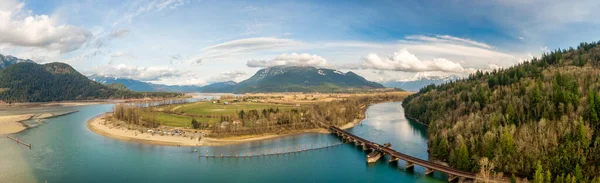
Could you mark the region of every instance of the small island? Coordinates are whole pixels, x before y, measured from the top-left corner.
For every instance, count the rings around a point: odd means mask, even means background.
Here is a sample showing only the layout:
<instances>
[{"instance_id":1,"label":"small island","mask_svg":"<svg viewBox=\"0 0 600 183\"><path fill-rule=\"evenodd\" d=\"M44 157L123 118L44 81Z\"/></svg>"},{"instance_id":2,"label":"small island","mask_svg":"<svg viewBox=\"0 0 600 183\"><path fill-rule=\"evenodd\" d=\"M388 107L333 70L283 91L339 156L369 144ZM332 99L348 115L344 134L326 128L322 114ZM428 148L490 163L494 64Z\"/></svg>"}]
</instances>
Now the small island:
<instances>
[{"instance_id":1,"label":"small island","mask_svg":"<svg viewBox=\"0 0 600 183\"><path fill-rule=\"evenodd\" d=\"M217 99L188 103L174 103L166 102L162 105L147 107L149 105L141 103L137 105L127 104L116 104L113 112L103 114L92 119L88 123L89 129L99 134L109 137L124 140L163 145L182 146L207 146L224 145L279 137L304 133L328 133L325 127L332 125L345 129L352 127L364 119L367 106L376 103L392 101L400 101L410 94L409 92L382 92L380 93L348 94L324 94L314 93L310 94L292 93L249 94L240 96L230 95L222 95Z\"/></svg>"}]
</instances>

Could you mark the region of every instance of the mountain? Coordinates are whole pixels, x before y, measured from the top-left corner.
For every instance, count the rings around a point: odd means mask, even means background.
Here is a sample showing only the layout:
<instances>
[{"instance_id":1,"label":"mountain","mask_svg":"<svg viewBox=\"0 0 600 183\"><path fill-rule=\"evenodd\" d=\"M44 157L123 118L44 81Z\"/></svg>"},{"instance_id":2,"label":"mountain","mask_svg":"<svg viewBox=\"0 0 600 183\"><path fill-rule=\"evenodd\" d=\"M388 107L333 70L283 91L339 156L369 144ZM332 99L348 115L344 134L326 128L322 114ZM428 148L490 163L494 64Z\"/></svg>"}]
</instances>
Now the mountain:
<instances>
[{"instance_id":1,"label":"mountain","mask_svg":"<svg viewBox=\"0 0 600 183\"><path fill-rule=\"evenodd\" d=\"M336 70L319 68L304 66L276 66L267 68L260 70L250 78L239 83L234 89L234 93L248 93L271 92L323 92L327 93L334 92L344 92L363 91L371 89L386 88L382 85L374 82L368 81L362 77L352 72L344 73Z\"/></svg>"},{"instance_id":2,"label":"mountain","mask_svg":"<svg viewBox=\"0 0 600 183\"><path fill-rule=\"evenodd\" d=\"M214 83L201 87L199 91L207 93L233 93L234 89L239 84L233 81L227 81L225 82L220 82Z\"/></svg>"},{"instance_id":3,"label":"mountain","mask_svg":"<svg viewBox=\"0 0 600 183\"><path fill-rule=\"evenodd\" d=\"M455 75L450 75L452 76L445 76L447 77L439 76L419 76L409 80L401 81L389 81L382 84L387 87L398 88L402 88L403 90L410 91L414 91L414 92L418 91L422 88L431 84L439 85L445 83L459 79L460 79L460 77Z\"/></svg>"},{"instance_id":4,"label":"mountain","mask_svg":"<svg viewBox=\"0 0 600 183\"><path fill-rule=\"evenodd\" d=\"M99 83L106 84L106 85L111 84L122 84L127 88L133 91L140 92L197 92L201 91L201 87L197 86L189 85L170 85L154 84L137 80L132 79L115 77L107 76L93 75L89 75L88 78Z\"/></svg>"},{"instance_id":5,"label":"mountain","mask_svg":"<svg viewBox=\"0 0 600 183\"><path fill-rule=\"evenodd\" d=\"M447 162L450 166L467 171L479 172L482 160L486 159L495 166L494 171L501 172L505 175L514 175L522 177L535 177L547 175L552 178L551 182L561 182L566 177L574 177L571 182L587 182L595 177L600 179L600 73L600 48L599 43L582 43L575 49L573 48L553 51L542 56L506 69L502 69L489 72L477 72L464 79L436 86L431 84L405 99L402 103L406 116L428 125L430 158Z\"/></svg>"},{"instance_id":6,"label":"mountain","mask_svg":"<svg viewBox=\"0 0 600 183\"><path fill-rule=\"evenodd\" d=\"M6 56L0 54L0 70L1 70L11 65L18 63L26 62L31 63L35 63L31 60L27 59L28 60L21 59L11 56L10 55Z\"/></svg>"},{"instance_id":7,"label":"mountain","mask_svg":"<svg viewBox=\"0 0 600 183\"><path fill-rule=\"evenodd\" d=\"M90 80L86 77L67 64L61 63L50 63L42 65L26 61L13 64L1 70L0 71L0 102L41 102L52 101L75 100L105 99L112 98L134 98L157 97L177 97L182 95L178 93L144 93L134 92L112 88Z\"/></svg>"}]
</instances>

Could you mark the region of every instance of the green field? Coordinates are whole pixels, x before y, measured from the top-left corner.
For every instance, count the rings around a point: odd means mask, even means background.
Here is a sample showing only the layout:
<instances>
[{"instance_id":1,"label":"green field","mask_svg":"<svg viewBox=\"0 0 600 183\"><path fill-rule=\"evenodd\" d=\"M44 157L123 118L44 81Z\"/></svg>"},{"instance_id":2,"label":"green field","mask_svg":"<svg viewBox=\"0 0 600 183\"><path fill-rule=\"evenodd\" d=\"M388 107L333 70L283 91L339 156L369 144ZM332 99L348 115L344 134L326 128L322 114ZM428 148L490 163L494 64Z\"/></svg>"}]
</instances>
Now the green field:
<instances>
[{"instance_id":1,"label":"green field","mask_svg":"<svg viewBox=\"0 0 600 183\"><path fill-rule=\"evenodd\" d=\"M212 102L208 101L203 101L189 104L175 105L168 106L165 110L171 110L178 113L182 112L187 114L198 115L236 115L238 111L243 110L247 111L250 110L259 110L272 108L274 109L279 108L280 110L293 108L295 106L288 105L274 104L264 103L242 102L233 103L226 105L222 103L213 104Z\"/></svg>"},{"instance_id":2,"label":"green field","mask_svg":"<svg viewBox=\"0 0 600 183\"><path fill-rule=\"evenodd\" d=\"M237 102L226 105L222 103L213 103L210 101L199 102L186 104L177 104L160 107L161 110L192 115L203 115L201 116L209 115L213 116L217 115L236 115L241 110L260 110L272 108L274 109L278 108L281 110L294 108L294 106L288 105L247 102ZM171 114L161 112L157 112L152 114L149 113L144 115L156 115L157 120L161 122L162 125L176 127L190 127L193 117L181 115ZM220 119L214 118L205 118L195 117L196 120L201 123L213 123L218 121Z\"/></svg>"},{"instance_id":3,"label":"green field","mask_svg":"<svg viewBox=\"0 0 600 183\"><path fill-rule=\"evenodd\" d=\"M191 122L193 118L193 117L177 115L173 114L164 113L158 112L154 112L156 113L144 113L145 117L146 116L156 115L156 120L160 122L162 125L176 127L191 127ZM197 121L203 123L211 123L218 120L219 119L214 119L200 118L196 118Z\"/></svg>"}]
</instances>

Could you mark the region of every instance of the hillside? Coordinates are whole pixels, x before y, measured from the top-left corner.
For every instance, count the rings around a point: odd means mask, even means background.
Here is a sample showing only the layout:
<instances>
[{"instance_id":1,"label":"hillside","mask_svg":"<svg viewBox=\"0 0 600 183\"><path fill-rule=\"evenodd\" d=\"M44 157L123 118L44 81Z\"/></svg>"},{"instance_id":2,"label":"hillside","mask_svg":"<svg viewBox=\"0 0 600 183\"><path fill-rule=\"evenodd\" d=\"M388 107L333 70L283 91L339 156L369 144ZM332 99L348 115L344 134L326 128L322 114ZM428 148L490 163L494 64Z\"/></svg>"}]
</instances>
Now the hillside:
<instances>
[{"instance_id":1,"label":"hillside","mask_svg":"<svg viewBox=\"0 0 600 183\"><path fill-rule=\"evenodd\" d=\"M61 63L50 63L42 65L29 62L23 62L11 65L0 71L0 100L6 102L41 102L52 101L75 100L105 99L112 98L132 98L155 97L174 97L182 95L175 93L140 93L123 90L117 90L90 80L67 64Z\"/></svg>"},{"instance_id":2,"label":"hillside","mask_svg":"<svg viewBox=\"0 0 600 183\"><path fill-rule=\"evenodd\" d=\"M384 86L378 83L368 81L362 77L352 72L344 73L336 70L328 69L323 69L312 67L288 66L276 66L259 70L257 73L248 79L239 83L234 90L235 93L248 93L271 92L321 92L325 93L338 92L346 92L363 91L372 89L385 88Z\"/></svg>"},{"instance_id":3,"label":"hillside","mask_svg":"<svg viewBox=\"0 0 600 183\"><path fill-rule=\"evenodd\" d=\"M568 178L578 182L600 176L600 46L596 43L583 43L576 49L558 50L512 67L487 73L478 72L465 79L437 86L431 85L408 97L403 104L407 116L429 125L429 142L430 154L432 158L448 162L452 166L460 169L477 172L480 170L479 161L485 157L496 166L495 171L509 175L513 174L531 178L535 176L551 176L555 183Z\"/></svg>"}]
</instances>

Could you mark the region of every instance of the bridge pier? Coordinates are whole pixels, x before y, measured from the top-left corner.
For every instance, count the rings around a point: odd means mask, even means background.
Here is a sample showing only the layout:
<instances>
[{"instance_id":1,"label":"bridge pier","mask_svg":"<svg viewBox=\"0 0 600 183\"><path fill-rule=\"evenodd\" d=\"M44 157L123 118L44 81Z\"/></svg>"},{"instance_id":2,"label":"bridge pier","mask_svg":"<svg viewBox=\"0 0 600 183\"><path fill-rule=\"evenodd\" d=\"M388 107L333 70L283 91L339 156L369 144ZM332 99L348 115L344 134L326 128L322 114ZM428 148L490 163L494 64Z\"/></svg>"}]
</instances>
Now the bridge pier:
<instances>
[{"instance_id":1,"label":"bridge pier","mask_svg":"<svg viewBox=\"0 0 600 183\"><path fill-rule=\"evenodd\" d=\"M428 175L433 174L434 170L429 168L426 168L425 173L425 175Z\"/></svg>"},{"instance_id":2,"label":"bridge pier","mask_svg":"<svg viewBox=\"0 0 600 183\"><path fill-rule=\"evenodd\" d=\"M363 151L371 150L373 149L367 146L368 145L363 144L362 147L363 147Z\"/></svg>"},{"instance_id":3,"label":"bridge pier","mask_svg":"<svg viewBox=\"0 0 600 183\"><path fill-rule=\"evenodd\" d=\"M388 162L393 163L391 162L396 162L400 159L398 157L390 156L390 158Z\"/></svg>"},{"instance_id":4,"label":"bridge pier","mask_svg":"<svg viewBox=\"0 0 600 183\"><path fill-rule=\"evenodd\" d=\"M408 169L414 168L414 163L407 161L406 164L405 168Z\"/></svg>"},{"instance_id":5,"label":"bridge pier","mask_svg":"<svg viewBox=\"0 0 600 183\"><path fill-rule=\"evenodd\" d=\"M458 178L457 176L450 174L448 174L448 182L451 182Z\"/></svg>"}]
</instances>

